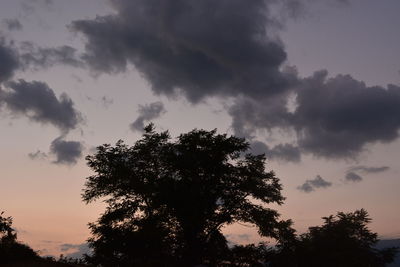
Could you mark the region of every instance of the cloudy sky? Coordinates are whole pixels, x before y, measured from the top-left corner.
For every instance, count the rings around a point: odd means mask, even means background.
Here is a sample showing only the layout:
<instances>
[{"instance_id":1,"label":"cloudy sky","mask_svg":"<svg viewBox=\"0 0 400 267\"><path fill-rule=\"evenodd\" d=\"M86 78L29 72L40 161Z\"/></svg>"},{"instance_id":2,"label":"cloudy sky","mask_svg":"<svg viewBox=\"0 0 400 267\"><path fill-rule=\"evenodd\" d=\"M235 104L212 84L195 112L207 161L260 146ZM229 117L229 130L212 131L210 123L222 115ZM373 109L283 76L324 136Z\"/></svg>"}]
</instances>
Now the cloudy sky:
<instances>
[{"instance_id":1,"label":"cloudy sky","mask_svg":"<svg viewBox=\"0 0 400 267\"><path fill-rule=\"evenodd\" d=\"M218 0L0 0L0 169L0 210L13 217L20 238L45 255L69 254L85 248L82 244L89 236L87 223L95 220L104 207L101 203L85 205L80 198L85 178L91 174L83 159L98 145L122 139L131 144L140 137L143 126L152 121L159 130L169 130L173 136L198 127L248 138L254 153L265 153L268 158L268 168L274 170L284 186L285 204L278 208L284 218L292 218L299 233L321 222L320 217L342 211L366 208L374 220L370 227L384 238L400 237L399 193L400 183L398 160L400 156L400 33L399 0L283 0ZM234 226L224 230L232 242L252 242L258 240L253 228Z\"/></svg>"}]
</instances>

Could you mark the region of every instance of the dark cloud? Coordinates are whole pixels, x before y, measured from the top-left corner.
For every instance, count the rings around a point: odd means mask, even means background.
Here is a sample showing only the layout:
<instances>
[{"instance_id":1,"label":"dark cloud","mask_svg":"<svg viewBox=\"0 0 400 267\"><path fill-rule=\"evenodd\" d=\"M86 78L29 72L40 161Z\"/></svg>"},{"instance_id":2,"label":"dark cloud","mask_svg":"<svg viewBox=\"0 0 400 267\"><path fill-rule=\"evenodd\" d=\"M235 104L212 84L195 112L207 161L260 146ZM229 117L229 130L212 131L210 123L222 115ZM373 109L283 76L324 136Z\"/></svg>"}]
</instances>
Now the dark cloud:
<instances>
[{"instance_id":1,"label":"dark cloud","mask_svg":"<svg viewBox=\"0 0 400 267\"><path fill-rule=\"evenodd\" d=\"M28 156L30 159L35 160L41 160L47 158L47 154L39 150L38 150L35 152L29 153Z\"/></svg>"},{"instance_id":2,"label":"dark cloud","mask_svg":"<svg viewBox=\"0 0 400 267\"><path fill-rule=\"evenodd\" d=\"M388 142L393 141L397 138L400 127L400 87L391 84L386 88L377 86L369 87L362 82L354 79L348 75L340 75L327 79L327 71L320 71L304 81L302 88L298 91L297 100L298 107L295 112L293 123L299 138L299 144L304 150L319 156L335 158L344 157L353 157L365 149L365 145L377 142Z\"/></svg>"},{"instance_id":3,"label":"dark cloud","mask_svg":"<svg viewBox=\"0 0 400 267\"><path fill-rule=\"evenodd\" d=\"M56 138L51 144L50 149L51 153L55 155L57 159L52 163L59 164L72 165L76 164L78 159L82 156L83 147L82 143L74 141L65 141L63 136Z\"/></svg>"},{"instance_id":4,"label":"dark cloud","mask_svg":"<svg viewBox=\"0 0 400 267\"><path fill-rule=\"evenodd\" d=\"M17 43L12 40L6 40L6 38L2 37L0 32L0 83L4 82L11 79L17 70L23 71L30 69L37 70L35 69L48 68L57 65L64 65L76 67L84 67L84 63L80 58L76 49L67 45L50 48L39 47L31 42L25 42Z\"/></svg>"},{"instance_id":5,"label":"dark cloud","mask_svg":"<svg viewBox=\"0 0 400 267\"><path fill-rule=\"evenodd\" d=\"M282 72L281 68L286 59L286 53L281 41L275 34L279 23L270 13L270 6L277 1L254 0L250 1L234 0L200 0L112 0L116 14L105 16L99 16L94 19L74 21L71 25L71 29L83 33L87 40L84 58L94 71L112 73L126 70L128 63L133 64L150 83L154 92L173 96L179 90L191 101L196 102L207 96L220 95L233 96L243 94L254 96L275 94L286 90L294 81L293 73Z\"/></svg>"},{"instance_id":6,"label":"dark cloud","mask_svg":"<svg viewBox=\"0 0 400 267\"><path fill-rule=\"evenodd\" d=\"M265 154L269 159L274 160L278 160L288 162L299 162L301 159L301 153L298 147L296 147L291 144L279 144L271 148L267 145L265 143L258 141L254 141L249 145L251 145L252 153L257 154Z\"/></svg>"},{"instance_id":7,"label":"dark cloud","mask_svg":"<svg viewBox=\"0 0 400 267\"><path fill-rule=\"evenodd\" d=\"M255 99L245 98L237 99L235 104L230 108L229 113L233 119L233 127L236 133L244 134L262 129L267 130L278 128L294 134L299 148L303 152L326 158L354 158L364 151L366 146L378 142L390 142L397 139L400 127L400 86L389 85L385 88L378 86L367 86L362 82L354 79L348 75L339 75L329 79L327 71L320 71L302 81L298 89L292 91L296 96L295 104L296 108L291 112L287 105L289 95L283 95L272 98L263 98Z\"/></svg>"},{"instance_id":8,"label":"dark cloud","mask_svg":"<svg viewBox=\"0 0 400 267\"><path fill-rule=\"evenodd\" d=\"M347 181L356 182L360 182L364 179L362 177L354 172L348 172L345 177L346 182Z\"/></svg>"},{"instance_id":9,"label":"dark cloud","mask_svg":"<svg viewBox=\"0 0 400 267\"><path fill-rule=\"evenodd\" d=\"M11 78L16 70L20 67L18 55L14 48L13 49L12 43L7 43L5 39L0 36L0 84L5 81Z\"/></svg>"},{"instance_id":10,"label":"dark cloud","mask_svg":"<svg viewBox=\"0 0 400 267\"><path fill-rule=\"evenodd\" d=\"M84 63L80 59L76 49L70 46L65 45L57 47L47 48L39 47L34 44L30 42L23 42L21 45L20 60L23 64L25 68L29 67L36 68L48 68L58 64L76 67L83 67Z\"/></svg>"},{"instance_id":11,"label":"dark cloud","mask_svg":"<svg viewBox=\"0 0 400 267\"><path fill-rule=\"evenodd\" d=\"M359 166L356 166L349 168L349 171L358 171L363 172L368 174L371 173L377 173L384 172L390 169L390 167L386 166L377 167Z\"/></svg>"},{"instance_id":12,"label":"dark cloud","mask_svg":"<svg viewBox=\"0 0 400 267\"><path fill-rule=\"evenodd\" d=\"M306 182L301 185L297 187L297 189L306 193L310 193L310 192L314 191L314 187L309 184L311 183Z\"/></svg>"},{"instance_id":13,"label":"dark cloud","mask_svg":"<svg viewBox=\"0 0 400 267\"><path fill-rule=\"evenodd\" d=\"M163 0L112 0L112 6L116 12L107 16L98 16L93 19L73 21L71 29L84 35L86 41L83 59L95 72L115 73L125 71L130 63L148 80L154 92L167 95L182 94L194 104L207 96L234 97L234 104L227 110L232 117L232 127L237 135L246 137L255 136L257 132L281 129L293 135L294 145L283 144L267 149L273 157L298 161L300 152L324 158L354 158L366 149L367 145L379 142L391 142L398 138L400 126L400 87L392 85L386 87L370 86L347 75L339 75L329 79L327 71L319 71L310 77L301 79L294 68L285 67L287 56L278 34L283 24L280 15L296 17L309 1L287 0L283 1L261 0L246 1L240 0ZM296 109L288 109L288 100L291 95L296 95ZM132 124L132 129L140 129L143 120L139 117L136 124ZM348 1L338 0L334 3L345 3Z\"/></svg>"},{"instance_id":14,"label":"dark cloud","mask_svg":"<svg viewBox=\"0 0 400 267\"><path fill-rule=\"evenodd\" d=\"M332 183L325 180L319 175L317 175L314 179L310 180L306 180L303 184L298 187L297 186L298 190L308 193L312 192L313 191L318 188L326 188L332 186Z\"/></svg>"},{"instance_id":15,"label":"dark cloud","mask_svg":"<svg viewBox=\"0 0 400 267\"><path fill-rule=\"evenodd\" d=\"M137 119L132 123L130 125L131 130L134 131L143 131L144 127L145 127L144 123L157 118L159 117L166 112L166 111L162 102L155 102L145 105L139 105L139 107L138 111L139 115Z\"/></svg>"},{"instance_id":16,"label":"dark cloud","mask_svg":"<svg viewBox=\"0 0 400 267\"><path fill-rule=\"evenodd\" d=\"M258 129L263 129L270 131L275 128L288 128L292 126L293 120L293 114L289 112L287 106L289 94L285 93L285 94L276 95L272 97L262 97L255 99L248 97L240 97L236 99L234 104L229 108L228 112L232 118L232 128L237 135L248 138L254 135Z\"/></svg>"},{"instance_id":17,"label":"dark cloud","mask_svg":"<svg viewBox=\"0 0 400 267\"><path fill-rule=\"evenodd\" d=\"M81 120L81 115L74 107L73 101L65 94L61 94L60 98L57 98L53 90L45 83L37 81L28 82L22 79L17 82L13 81L5 83L9 90L0 90L0 104L6 105L9 110L15 114L21 114L26 116L30 119L42 123L48 123L52 124L65 132L75 128Z\"/></svg>"},{"instance_id":18,"label":"dark cloud","mask_svg":"<svg viewBox=\"0 0 400 267\"><path fill-rule=\"evenodd\" d=\"M3 19L2 22L6 27L9 31L17 31L22 30L23 26L19 20L15 18L13 19Z\"/></svg>"}]
</instances>

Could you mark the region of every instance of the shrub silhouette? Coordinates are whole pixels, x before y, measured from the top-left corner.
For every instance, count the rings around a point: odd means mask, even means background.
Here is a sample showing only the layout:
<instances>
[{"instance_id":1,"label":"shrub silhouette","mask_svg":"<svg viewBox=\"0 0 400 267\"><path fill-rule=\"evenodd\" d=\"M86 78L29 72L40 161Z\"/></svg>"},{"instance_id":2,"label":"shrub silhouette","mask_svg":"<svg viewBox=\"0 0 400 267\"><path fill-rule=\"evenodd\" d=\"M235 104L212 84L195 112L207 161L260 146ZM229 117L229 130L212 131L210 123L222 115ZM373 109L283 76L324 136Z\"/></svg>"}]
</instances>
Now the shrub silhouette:
<instances>
[{"instance_id":1,"label":"shrub silhouette","mask_svg":"<svg viewBox=\"0 0 400 267\"><path fill-rule=\"evenodd\" d=\"M35 251L28 246L24 244L17 242L17 235L15 231L12 227L12 217L3 217L3 211L0 214L0 264L6 264L12 262L19 261L23 261L35 259L38 259L39 257Z\"/></svg>"},{"instance_id":2,"label":"shrub silhouette","mask_svg":"<svg viewBox=\"0 0 400 267\"><path fill-rule=\"evenodd\" d=\"M397 248L376 249L376 245L378 241L377 233L372 232L366 225L372 221L368 214L363 208L349 213L339 212L334 216L323 217L324 224L321 226L310 227L308 232L299 236L294 242L293 240L286 246L280 247L276 254L276 258L272 266L282 266L315 267L319 266L334 267L338 266L345 267L382 267L393 261L397 252Z\"/></svg>"}]
</instances>

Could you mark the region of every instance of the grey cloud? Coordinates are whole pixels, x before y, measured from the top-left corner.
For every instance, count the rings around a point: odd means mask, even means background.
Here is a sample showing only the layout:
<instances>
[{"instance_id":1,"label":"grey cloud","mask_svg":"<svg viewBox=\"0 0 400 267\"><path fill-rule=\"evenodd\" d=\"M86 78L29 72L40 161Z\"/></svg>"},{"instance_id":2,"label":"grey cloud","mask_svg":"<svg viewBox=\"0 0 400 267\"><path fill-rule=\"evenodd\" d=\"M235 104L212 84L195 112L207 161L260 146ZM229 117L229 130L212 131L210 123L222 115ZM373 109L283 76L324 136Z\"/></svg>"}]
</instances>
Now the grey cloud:
<instances>
[{"instance_id":1,"label":"grey cloud","mask_svg":"<svg viewBox=\"0 0 400 267\"><path fill-rule=\"evenodd\" d=\"M311 180L308 180L309 183L313 186L317 188L322 188L329 187L333 184L331 183L326 181L319 175L317 175L315 179Z\"/></svg>"},{"instance_id":2,"label":"grey cloud","mask_svg":"<svg viewBox=\"0 0 400 267\"><path fill-rule=\"evenodd\" d=\"M14 18L15 19L3 19L2 21L3 23L9 31L15 31L22 30L23 26L19 20Z\"/></svg>"},{"instance_id":3,"label":"grey cloud","mask_svg":"<svg viewBox=\"0 0 400 267\"><path fill-rule=\"evenodd\" d=\"M78 259L82 258L84 254L90 255L91 253L92 255L92 251L86 242L81 244L64 244L60 245L60 250L67 253L65 256L69 258ZM74 252L69 252L72 250L77 250Z\"/></svg>"},{"instance_id":4,"label":"grey cloud","mask_svg":"<svg viewBox=\"0 0 400 267\"><path fill-rule=\"evenodd\" d=\"M279 22L271 15L270 7L278 1L206 0L202 1L190 0L112 0L116 14L105 16L99 16L94 19L74 21L71 25L72 30L82 33L87 40L84 58L94 71L112 73L125 71L129 62L151 83L153 91L160 94L173 95L180 92L193 102L197 102L206 96L233 96L243 94L256 97L262 95L273 95L286 90L296 80L292 73L280 70L287 57L282 42L275 36Z\"/></svg>"},{"instance_id":5,"label":"grey cloud","mask_svg":"<svg viewBox=\"0 0 400 267\"><path fill-rule=\"evenodd\" d=\"M23 71L29 69L48 68L58 64L61 65L66 65L76 67L84 67L84 63L80 58L76 49L67 45L50 48L45 48L37 46L31 42L25 42L17 43L12 40L7 40L0 34L0 83L4 82L11 79L16 71L19 70ZM7 21L10 25L11 21Z\"/></svg>"},{"instance_id":6,"label":"grey cloud","mask_svg":"<svg viewBox=\"0 0 400 267\"><path fill-rule=\"evenodd\" d=\"M45 83L37 81L28 82L22 79L17 82L13 81L5 83L9 90L5 91L0 89L0 104L6 105L9 110L15 114L21 114L26 116L30 119L42 123L48 123L52 124L65 132L75 128L81 120L81 115L74 107L73 101L65 94L61 94L59 100L52 89Z\"/></svg>"},{"instance_id":7,"label":"grey cloud","mask_svg":"<svg viewBox=\"0 0 400 267\"><path fill-rule=\"evenodd\" d=\"M358 171L363 172L368 174L369 173L377 173L384 172L390 169L390 167L386 166L377 167L359 166L356 166L349 168L349 171Z\"/></svg>"},{"instance_id":8,"label":"grey cloud","mask_svg":"<svg viewBox=\"0 0 400 267\"><path fill-rule=\"evenodd\" d=\"M286 144L279 144L273 147L270 152L271 157L280 159L284 161L299 162L301 159L301 153L299 148L290 144L284 143Z\"/></svg>"},{"instance_id":9,"label":"grey cloud","mask_svg":"<svg viewBox=\"0 0 400 267\"><path fill-rule=\"evenodd\" d=\"M255 99L248 97L240 97L236 99L233 105L229 107L228 112L232 119L232 127L236 135L248 138L252 136L258 129L264 129L269 131L275 128L284 128L285 130L289 130L288 128L292 127L293 119L294 115L288 111L287 105L289 94L285 93L269 97L262 97Z\"/></svg>"},{"instance_id":10,"label":"grey cloud","mask_svg":"<svg viewBox=\"0 0 400 267\"><path fill-rule=\"evenodd\" d=\"M29 153L28 156L30 159L35 160L41 160L47 158L47 154L39 150L38 150L35 152Z\"/></svg>"},{"instance_id":11,"label":"grey cloud","mask_svg":"<svg viewBox=\"0 0 400 267\"><path fill-rule=\"evenodd\" d=\"M397 138L400 127L400 87L391 84L386 88L377 86L369 87L362 82L354 79L348 75L341 75L328 79L326 71L316 73L313 77L305 79L302 88L298 91L297 100L298 106L294 116L293 123L299 138L299 144L304 150L319 156L335 158L344 157L354 157L363 150L367 144L378 142L388 142L393 141Z\"/></svg>"},{"instance_id":12,"label":"grey cloud","mask_svg":"<svg viewBox=\"0 0 400 267\"><path fill-rule=\"evenodd\" d=\"M86 245L86 243L82 244L73 244L65 243L60 245L60 250L64 252L75 249L78 249L80 246L85 245Z\"/></svg>"},{"instance_id":13,"label":"grey cloud","mask_svg":"<svg viewBox=\"0 0 400 267\"><path fill-rule=\"evenodd\" d=\"M269 146L262 142L258 141L252 141L251 144L252 153L257 154L262 154L264 153L269 159L274 160L279 160L287 162L299 162L301 159L301 153L298 147L296 147L291 144L279 144L271 148Z\"/></svg>"},{"instance_id":14,"label":"grey cloud","mask_svg":"<svg viewBox=\"0 0 400 267\"><path fill-rule=\"evenodd\" d=\"M332 183L325 180L319 175L317 175L314 179L310 180L306 180L303 184L298 187L297 186L298 190L308 193L312 192L313 191L318 188L326 188L332 186Z\"/></svg>"},{"instance_id":15,"label":"grey cloud","mask_svg":"<svg viewBox=\"0 0 400 267\"><path fill-rule=\"evenodd\" d=\"M56 159L53 163L57 164L72 165L76 164L78 159L82 156L83 147L82 143L75 141L65 141L63 136L56 138L51 144L50 149L51 153L55 155Z\"/></svg>"},{"instance_id":16,"label":"grey cloud","mask_svg":"<svg viewBox=\"0 0 400 267\"><path fill-rule=\"evenodd\" d=\"M235 132L241 134L261 130L282 129L289 133L293 133L301 152L327 158L354 158L364 151L367 145L379 142L390 142L397 139L400 127L400 87L395 85L389 85L385 88L378 86L367 87L363 82L354 79L348 75L339 75L329 79L327 71L319 71L312 76L302 80L299 87L291 92L296 94L296 109L291 112L287 107L288 94L269 98L252 99L248 98L238 98L233 106L229 110L229 114L233 117L232 125Z\"/></svg>"},{"instance_id":17,"label":"grey cloud","mask_svg":"<svg viewBox=\"0 0 400 267\"><path fill-rule=\"evenodd\" d=\"M71 46L65 45L62 46L49 48L39 47L30 42L25 42L21 44L20 60L25 68L29 67L38 68L46 68L51 67L58 64L71 66L76 67L83 67L84 64L79 57L77 50Z\"/></svg>"},{"instance_id":18,"label":"grey cloud","mask_svg":"<svg viewBox=\"0 0 400 267\"><path fill-rule=\"evenodd\" d=\"M156 102L145 105L139 105L139 109L138 111L139 115L137 119L132 123L130 125L131 130L134 131L143 131L144 125L145 127L144 123L157 118L161 116L162 114L166 112L166 111L162 102Z\"/></svg>"},{"instance_id":19,"label":"grey cloud","mask_svg":"<svg viewBox=\"0 0 400 267\"><path fill-rule=\"evenodd\" d=\"M347 181L356 182L360 182L364 179L361 176L353 172L348 172L345 177L346 182Z\"/></svg>"},{"instance_id":20,"label":"grey cloud","mask_svg":"<svg viewBox=\"0 0 400 267\"><path fill-rule=\"evenodd\" d=\"M11 78L16 70L20 67L18 55L14 48L12 47L12 43L7 43L5 39L0 36L0 84L5 81Z\"/></svg>"},{"instance_id":21,"label":"grey cloud","mask_svg":"<svg viewBox=\"0 0 400 267\"><path fill-rule=\"evenodd\" d=\"M301 185L297 187L297 189L304 192L309 193L315 190L314 187L311 186L310 183L306 182Z\"/></svg>"},{"instance_id":22,"label":"grey cloud","mask_svg":"<svg viewBox=\"0 0 400 267\"><path fill-rule=\"evenodd\" d=\"M302 8L300 1L290 0L283 1L261 0L248 1L238 0L164 0L113 0L112 5L116 12L110 15L72 22L71 29L84 35L86 41L83 59L94 71L110 73L123 72L130 63L148 80L154 92L171 96L180 93L194 103L208 96L236 97L228 111L232 118L232 127L237 135L250 136L259 130L281 129L293 133L296 144L291 147L282 144L275 149L277 156L284 155L288 149L326 158L354 158L364 151L367 145L379 142L390 142L397 139L400 126L400 87L391 84L387 88L376 86L370 87L348 75L339 75L329 79L327 71L321 71L308 78L300 79L293 68L283 68L287 58L284 47L278 35L282 23L273 10L277 5L293 15ZM288 97L292 94L297 95L296 110L290 111L287 107Z\"/></svg>"}]
</instances>

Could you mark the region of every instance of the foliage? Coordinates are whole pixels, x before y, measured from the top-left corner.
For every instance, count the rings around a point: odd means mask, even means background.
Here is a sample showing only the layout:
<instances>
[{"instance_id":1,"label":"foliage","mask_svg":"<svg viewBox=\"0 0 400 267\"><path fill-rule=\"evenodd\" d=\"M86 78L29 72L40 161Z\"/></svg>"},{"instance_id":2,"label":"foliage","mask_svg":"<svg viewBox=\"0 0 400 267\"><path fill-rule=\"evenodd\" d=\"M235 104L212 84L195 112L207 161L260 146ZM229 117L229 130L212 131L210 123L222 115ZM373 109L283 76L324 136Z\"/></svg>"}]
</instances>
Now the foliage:
<instances>
[{"instance_id":1,"label":"foliage","mask_svg":"<svg viewBox=\"0 0 400 267\"><path fill-rule=\"evenodd\" d=\"M39 257L36 252L26 245L21 243L17 242L17 235L15 231L12 227L12 217L3 217L4 212L0 212L0 262L3 264L16 261L21 261L40 258Z\"/></svg>"},{"instance_id":2,"label":"foliage","mask_svg":"<svg viewBox=\"0 0 400 267\"><path fill-rule=\"evenodd\" d=\"M269 261L271 256L270 256L272 249L267 247L266 243L260 243L257 245L251 244L243 246L237 245L230 249L230 260L226 266L233 267L245 267L249 266L254 267L261 267L265 266L265 263Z\"/></svg>"},{"instance_id":3,"label":"foliage","mask_svg":"<svg viewBox=\"0 0 400 267\"><path fill-rule=\"evenodd\" d=\"M49 260L55 262L67 264L75 266L87 266L85 263L84 259L79 259L75 258L67 257L62 254L61 254L58 260L52 259Z\"/></svg>"},{"instance_id":4,"label":"foliage","mask_svg":"<svg viewBox=\"0 0 400 267\"><path fill-rule=\"evenodd\" d=\"M12 227L12 218L10 217L3 217L4 212L1 212L0 215L0 242L2 243L11 242L15 242L17 237L17 236L13 228Z\"/></svg>"},{"instance_id":5,"label":"foliage","mask_svg":"<svg viewBox=\"0 0 400 267\"><path fill-rule=\"evenodd\" d=\"M392 262L397 251L396 247L379 250L375 247L378 241L377 234L372 232L367 226L371 221L366 210L362 209L354 212L346 213L340 212L335 216L322 217L325 223L321 226L310 227L308 232L302 235L289 247L281 247L276 261L272 266L284 266L313 267L321 266L332 267L336 266L351 267L366 267L371 266L375 267L386 266L386 264Z\"/></svg>"},{"instance_id":6,"label":"foliage","mask_svg":"<svg viewBox=\"0 0 400 267\"><path fill-rule=\"evenodd\" d=\"M193 266L200 264L216 265L225 260L229 252L226 239L221 233L221 229L224 225L240 222L252 223L257 226L260 235L278 239L291 223L287 221L279 221L279 214L265 205L272 203L282 204L284 199L281 194L281 186L278 179L273 172L266 172L264 155L243 154L249 149L248 143L243 139L216 133L216 131L194 130L180 135L174 142L168 132L155 133L153 125L146 126L142 139L130 147L119 140L115 146L105 145L99 146L95 154L87 157L88 164L95 174L87 178L83 198L87 203L101 199L107 204L106 210L96 222L89 225L93 236L89 241L94 251L94 255L88 259L93 263L108 266Z\"/></svg>"}]
</instances>

